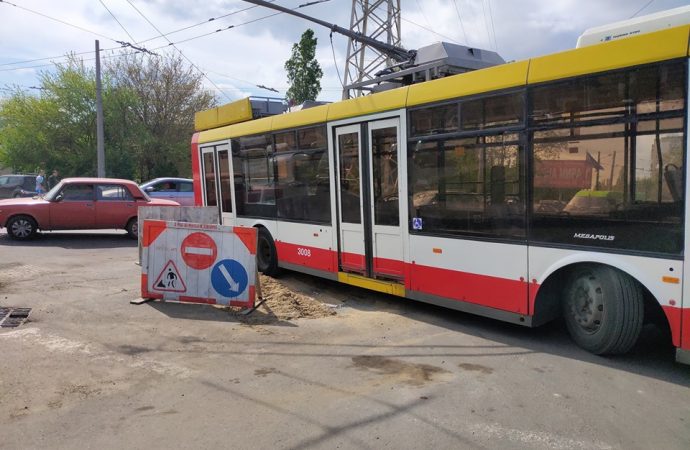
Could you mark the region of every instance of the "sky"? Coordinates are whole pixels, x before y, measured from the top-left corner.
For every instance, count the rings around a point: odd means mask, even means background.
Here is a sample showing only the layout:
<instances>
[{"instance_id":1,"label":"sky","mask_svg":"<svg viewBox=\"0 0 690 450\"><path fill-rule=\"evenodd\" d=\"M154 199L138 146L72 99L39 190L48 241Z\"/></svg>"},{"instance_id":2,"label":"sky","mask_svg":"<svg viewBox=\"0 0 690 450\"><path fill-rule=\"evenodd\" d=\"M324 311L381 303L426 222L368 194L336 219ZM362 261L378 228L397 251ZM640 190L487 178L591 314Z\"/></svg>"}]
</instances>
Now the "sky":
<instances>
[{"instance_id":1,"label":"sky","mask_svg":"<svg viewBox=\"0 0 690 450\"><path fill-rule=\"evenodd\" d=\"M121 48L120 40L165 56L180 52L186 61L204 74L204 88L213 91L221 104L249 96L284 97L288 84L283 65L290 56L292 47L308 27L315 30L318 41L316 57L324 72L319 100L334 101L341 99L343 74L348 38L334 33L329 39L330 30L302 19L236 0L0 0L0 98L5 97L16 87L36 94L41 72L49 71L69 53L76 53L88 65L95 66L95 40L99 40L103 60L116 57ZM440 41L445 41L495 51L507 61L520 60L574 48L579 35L589 28L690 4L687 0L401 0L401 25L402 47L414 49ZM349 29L352 0L322 0L317 3L299 8L300 12ZM292 9L314 0L275 0L276 4ZM277 93L258 86L276 89Z\"/></svg>"}]
</instances>

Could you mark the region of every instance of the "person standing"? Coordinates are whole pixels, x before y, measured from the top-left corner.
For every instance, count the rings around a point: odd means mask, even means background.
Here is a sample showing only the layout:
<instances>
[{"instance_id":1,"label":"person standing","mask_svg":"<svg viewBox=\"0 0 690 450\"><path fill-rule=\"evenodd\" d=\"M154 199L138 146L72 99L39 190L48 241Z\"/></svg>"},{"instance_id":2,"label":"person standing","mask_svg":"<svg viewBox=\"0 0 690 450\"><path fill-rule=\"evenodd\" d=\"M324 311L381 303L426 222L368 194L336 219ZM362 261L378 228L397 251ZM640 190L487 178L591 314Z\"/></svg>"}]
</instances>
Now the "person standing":
<instances>
[{"instance_id":1,"label":"person standing","mask_svg":"<svg viewBox=\"0 0 690 450\"><path fill-rule=\"evenodd\" d=\"M41 196L45 193L44 183L45 179L45 171L41 169L38 174L36 178L36 182L35 189L38 195Z\"/></svg>"},{"instance_id":2,"label":"person standing","mask_svg":"<svg viewBox=\"0 0 690 450\"><path fill-rule=\"evenodd\" d=\"M57 169L53 169L52 174L48 177L47 184L48 190L50 190L58 184L61 178L60 177Z\"/></svg>"}]
</instances>

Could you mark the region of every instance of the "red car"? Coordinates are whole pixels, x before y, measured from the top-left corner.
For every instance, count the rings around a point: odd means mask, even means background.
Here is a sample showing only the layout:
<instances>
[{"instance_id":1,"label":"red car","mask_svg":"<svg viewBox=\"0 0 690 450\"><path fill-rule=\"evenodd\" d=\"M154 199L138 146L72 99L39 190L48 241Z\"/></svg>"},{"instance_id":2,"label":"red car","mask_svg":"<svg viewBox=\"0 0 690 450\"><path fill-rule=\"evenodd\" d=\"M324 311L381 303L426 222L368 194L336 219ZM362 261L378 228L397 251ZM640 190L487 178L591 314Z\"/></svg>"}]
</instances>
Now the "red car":
<instances>
[{"instance_id":1,"label":"red car","mask_svg":"<svg viewBox=\"0 0 690 450\"><path fill-rule=\"evenodd\" d=\"M116 228L125 229L132 238L138 238L138 228L137 215L139 206L180 206L177 202L160 199L151 199L132 181L120 179L98 178L66 178L42 197L22 198L0 200L0 227L6 227L8 234L11 238L20 240L32 238L38 230L109 229Z\"/></svg>"}]
</instances>

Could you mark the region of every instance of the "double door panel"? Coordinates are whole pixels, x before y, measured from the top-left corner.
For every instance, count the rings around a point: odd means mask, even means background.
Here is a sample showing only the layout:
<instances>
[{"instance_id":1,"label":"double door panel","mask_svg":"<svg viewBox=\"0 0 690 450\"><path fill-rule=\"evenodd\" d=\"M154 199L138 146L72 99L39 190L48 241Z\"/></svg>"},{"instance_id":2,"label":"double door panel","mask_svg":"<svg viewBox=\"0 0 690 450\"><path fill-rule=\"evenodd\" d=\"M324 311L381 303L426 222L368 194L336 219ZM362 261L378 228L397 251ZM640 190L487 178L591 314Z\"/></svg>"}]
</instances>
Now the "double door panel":
<instances>
[{"instance_id":1,"label":"double door panel","mask_svg":"<svg viewBox=\"0 0 690 450\"><path fill-rule=\"evenodd\" d=\"M402 280L404 275L401 205L400 162L401 158L399 118L394 118L338 127L335 133L336 161L336 176L339 240L339 262L341 270L375 278Z\"/></svg>"}]
</instances>

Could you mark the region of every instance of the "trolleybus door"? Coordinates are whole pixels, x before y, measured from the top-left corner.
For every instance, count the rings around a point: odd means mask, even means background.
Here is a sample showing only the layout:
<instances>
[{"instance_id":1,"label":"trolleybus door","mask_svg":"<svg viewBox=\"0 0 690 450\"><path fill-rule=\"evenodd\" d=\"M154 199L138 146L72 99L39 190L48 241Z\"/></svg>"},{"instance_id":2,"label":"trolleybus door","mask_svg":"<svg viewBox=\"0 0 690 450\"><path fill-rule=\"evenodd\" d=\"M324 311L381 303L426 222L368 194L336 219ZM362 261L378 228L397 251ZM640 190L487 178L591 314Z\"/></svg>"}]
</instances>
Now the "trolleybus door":
<instances>
[{"instance_id":1,"label":"trolleybus door","mask_svg":"<svg viewBox=\"0 0 690 450\"><path fill-rule=\"evenodd\" d=\"M399 119L388 119L336 128L335 142L336 146L339 235L339 262L341 270L373 277L403 279L403 255L402 230L400 220L400 190L398 161L400 157Z\"/></svg>"},{"instance_id":2,"label":"trolleybus door","mask_svg":"<svg viewBox=\"0 0 690 450\"><path fill-rule=\"evenodd\" d=\"M203 205L217 207L222 224L228 223L234 216L232 212L232 181L231 176L232 172L230 162L229 146L226 144L204 147L201 149Z\"/></svg>"}]
</instances>

